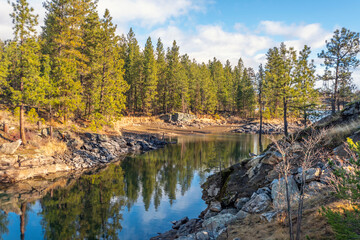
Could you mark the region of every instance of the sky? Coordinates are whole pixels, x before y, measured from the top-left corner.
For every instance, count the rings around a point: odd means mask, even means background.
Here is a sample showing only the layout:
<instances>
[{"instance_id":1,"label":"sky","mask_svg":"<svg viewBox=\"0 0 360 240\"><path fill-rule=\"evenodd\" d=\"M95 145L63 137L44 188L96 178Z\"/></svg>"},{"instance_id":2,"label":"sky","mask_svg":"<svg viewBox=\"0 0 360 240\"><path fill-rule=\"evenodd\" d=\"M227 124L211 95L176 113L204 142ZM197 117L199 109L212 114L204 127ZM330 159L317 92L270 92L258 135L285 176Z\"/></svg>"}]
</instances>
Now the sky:
<instances>
[{"instance_id":1,"label":"sky","mask_svg":"<svg viewBox=\"0 0 360 240\"><path fill-rule=\"evenodd\" d=\"M245 66L257 68L260 63L265 63L265 55L268 49L279 45L283 41L288 47L292 46L297 50L301 50L305 44L311 47L313 58L317 66L317 70L320 75L322 70L321 64L322 60L317 58L317 54L325 48L325 40L332 37L334 30L344 27L356 32L360 32L360 23L358 16L360 9L360 0L261 0L99 0L98 5L99 15L103 15L106 8L110 10L114 22L117 26L117 33L126 35L132 26L141 47L143 48L147 38L151 36L154 46L159 36L166 47L170 47L175 39L180 47L180 54L187 53L191 59L195 58L198 62L205 62L215 57L224 63L228 58L233 66L237 64L239 57L243 59ZM12 37L12 24L9 15L12 9L6 0L0 0L0 39L4 40ZM39 16L41 26L46 13L42 5L43 0L28 0ZM354 81L360 89L360 70L356 70L353 75Z\"/></svg>"}]
</instances>

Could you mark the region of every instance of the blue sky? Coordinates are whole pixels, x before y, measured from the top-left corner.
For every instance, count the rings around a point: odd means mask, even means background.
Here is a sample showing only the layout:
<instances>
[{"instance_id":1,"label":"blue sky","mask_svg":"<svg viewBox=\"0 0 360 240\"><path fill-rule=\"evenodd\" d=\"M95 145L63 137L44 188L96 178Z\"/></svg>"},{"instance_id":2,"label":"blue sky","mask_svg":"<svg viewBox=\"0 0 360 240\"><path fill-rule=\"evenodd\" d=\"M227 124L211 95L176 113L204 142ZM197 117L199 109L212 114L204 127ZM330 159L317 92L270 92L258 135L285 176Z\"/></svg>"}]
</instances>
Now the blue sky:
<instances>
[{"instance_id":1,"label":"blue sky","mask_svg":"<svg viewBox=\"0 0 360 240\"><path fill-rule=\"evenodd\" d=\"M345 27L353 31L360 32L359 14L360 8L360 0L311 0L296 1L292 0L195 0L99 0L99 15L103 14L105 7L109 9L114 21L117 25L119 34L127 33L132 26L142 48L148 36L152 37L154 45L158 37L162 39L166 47L171 46L172 41L176 39L182 54L187 53L191 58L195 58L199 62L206 62L214 57L224 62L229 59L234 66L240 57L244 60L246 66L257 68L258 64L265 62L265 54L268 49L279 44L283 41L288 45L300 50L305 43L312 48L313 52L312 56L318 66L319 73L321 72L320 61L315 55L325 47L325 40L331 38L333 32L336 28ZM11 21L8 15L11 11L11 7L7 4L7 0L0 0L0 38L5 39L11 37ZM39 15L41 24L46 11L42 7L43 0L28 0ZM360 87L360 71L356 71L353 76L356 83Z\"/></svg>"}]
</instances>

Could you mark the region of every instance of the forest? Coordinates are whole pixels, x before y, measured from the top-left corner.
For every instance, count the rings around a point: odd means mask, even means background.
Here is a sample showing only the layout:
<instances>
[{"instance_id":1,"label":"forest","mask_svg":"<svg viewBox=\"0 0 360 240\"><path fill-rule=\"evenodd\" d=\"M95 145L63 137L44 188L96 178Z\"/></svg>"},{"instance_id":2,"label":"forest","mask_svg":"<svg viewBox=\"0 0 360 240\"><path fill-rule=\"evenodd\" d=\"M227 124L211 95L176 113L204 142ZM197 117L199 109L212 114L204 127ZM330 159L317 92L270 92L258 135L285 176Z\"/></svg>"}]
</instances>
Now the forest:
<instances>
[{"instance_id":1,"label":"forest","mask_svg":"<svg viewBox=\"0 0 360 240\"><path fill-rule=\"evenodd\" d=\"M299 52L283 43L268 50L264 66L260 65L257 69L246 67L240 56L236 66L232 66L229 60L223 63L215 57L207 62L200 63L186 54L180 54L180 48L174 39L172 46L166 48L159 37L155 43L149 36L144 47L140 46L132 29L125 35L118 36L108 9L101 18L97 9L97 0L47 0L44 4L46 14L42 31L37 34L38 17L26 0L18 0L12 4L13 39L0 42L0 93L1 103L7 108L18 112L20 116L20 135L24 135L24 113L30 111L34 114L41 112L46 113L47 119L65 122L69 119L83 119L97 126L108 124L124 115L145 116L176 112L184 112L196 114L217 114L238 115L242 117L256 117L261 112L265 118L284 118L285 123L288 116L307 118L310 112L316 109L324 109L324 104L331 104L333 113L343 104L351 101L356 97L354 85L352 81L352 71L360 64L356 57L359 50L359 33L353 32L345 28L335 30L333 37L326 42L326 49L317 54L325 69L324 74L318 75L314 61L310 59L311 49L306 45ZM325 83L321 89L317 83L320 79Z\"/></svg>"}]
</instances>

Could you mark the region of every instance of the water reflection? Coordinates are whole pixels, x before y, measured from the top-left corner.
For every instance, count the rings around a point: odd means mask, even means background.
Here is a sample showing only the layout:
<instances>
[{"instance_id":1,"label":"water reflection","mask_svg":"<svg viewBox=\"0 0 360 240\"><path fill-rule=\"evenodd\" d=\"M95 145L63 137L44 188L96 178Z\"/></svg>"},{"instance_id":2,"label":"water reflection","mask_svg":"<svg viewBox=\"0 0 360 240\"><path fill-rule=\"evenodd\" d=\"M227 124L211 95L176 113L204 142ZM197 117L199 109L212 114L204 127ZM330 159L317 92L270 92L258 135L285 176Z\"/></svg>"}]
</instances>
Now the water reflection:
<instances>
[{"instance_id":1,"label":"water reflection","mask_svg":"<svg viewBox=\"0 0 360 240\"><path fill-rule=\"evenodd\" d=\"M128 157L124 160L91 174L82 175L78 178L66 181L66 184L48 191L36 201L31 201L33 196L22 197L16 194L17 205L20 210L14 212L23 213L19 216L14 213L7 214L0 210L0 235L5 239L48 239L146 239L170 228L170 221L184 216L195 217L206 207L201 198L201 185L210 173L235 163L240 160L247 157L249 152L257 152L258 146L258 140L256 135L227 135L225 136L201 136L183 137L178 139L178 144L169 146L165 148L134 157ZM0 202L11 202L12 196L0 192ZM263 143L268 144L270 140L264 139Z\"/></svg>"}]
</instances>

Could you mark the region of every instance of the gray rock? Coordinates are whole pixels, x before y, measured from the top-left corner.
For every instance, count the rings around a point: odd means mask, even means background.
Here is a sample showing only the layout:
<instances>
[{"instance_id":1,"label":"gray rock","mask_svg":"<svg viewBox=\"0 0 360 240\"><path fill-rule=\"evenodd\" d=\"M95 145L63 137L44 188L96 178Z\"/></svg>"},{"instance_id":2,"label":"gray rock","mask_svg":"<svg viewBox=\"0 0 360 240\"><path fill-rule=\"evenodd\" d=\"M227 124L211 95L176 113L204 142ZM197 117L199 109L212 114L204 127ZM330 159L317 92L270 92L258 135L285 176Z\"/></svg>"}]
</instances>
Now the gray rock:
<instances>
[{"instance_id":1,"label":"gray rock","mask_svg":"<svg viewBox=\"0 0 360 240\"><path fill-rule=\"evenodd\" d=\"M208 231L201 231L197 233L196 234L196 239L199 240L209 240L211 239L210 235L211 236Z\"/></svg>"},{"instance_id":2,"label":"gray rock","mask_svg":"<svg viewBox=\"0 0 360 240\"><path fill-rule=\"evenodd\" d=\"M322 173L321 168L311 168L305 171L305 182L310 182L315 180L319 180L320 179L321 171ZM295 180L299 183L303 182L302 181L302 170L301 168L301 172L295 176Z\"/></svg>"},{"instance_id":3,"label":"gray rock","mask_svg":"<svg viewBox=\"0 0 360 240\"><path fill-rule=\"evenodd\" d=\"M281 161L282 160L282 156L279 152L275 151L277 152L272 152L272 153L266 156L262 159L262 163L273 165L275 165Z\"/></svg>"},{"instance_id":4,"label":"gray rock","mask_svg":"<svg viewBox=\"0 0 360 240\"><path fill-rule=\"evenodd\" d=\"M254 193L250 200L243 206L242 210L251 213L260 213L268 209L271 203L271 199L267 194L263 193L260 194Z\"/></svg>"},{"instance_id":5,"label":"gray rock","mask_svg":"<svg viewBox=\"0 0 360 240\"><path fill-rule=\"evenodd\" d=\"M173 224L172 228L175 229L179 229L179 227L189 221L189 218L187 217L185 217L177 221L174 221Z\"/></svg>"},{"instance_id":6,"label":"gray rock","mask_svg":"<svg viewBox=\"0 0 360 240\"><path fill-rule=\"evenodd\" d=\"M286 187L285 180L286 179L282 178L280 180L276 179L271 183L271 187L272 189L271 194L273 201L274 208L278 210L282 210L282 209L286 208L287 204L286 199ZM290 197L290 202L293 207L295 203L296 205L299 198L299 190L297 185L293 177L291 176L289 177L288 178L288 189Z\"/></svg>"},{"instance_id":7,"label":"gray rock","mask_svg":"<svg viewBox=\"0 0 360 240\"><path fill-rule=\"evenodd\" d=\"M195 227L198 220L199 219L191 219L188 221L184 224L183 224L179 227L178 234L180 236L186 236L194 232Z\"/></svg>"},{"instance_id":8,"label":"gray rock","mask_svg":"<svg viewBox=\"0 0 360 240\"><path fill-rule=\"evenodd\" d=\"M260 188L255 192L258 194L264 193L268 195L271 195L271 191L269 187L262 187L264 188Z\"/></svg>"},{"instance_id":9,"label":"gray rock","mask_svg":"<svg viewBox=\"0 0 360 240\"><path fill-rule=\"evenodd\" d=\"M214 201L210 203L210 207L209 207L211 211L216 212L220 212L222 210L221 203L217 201Z\"/></svg>"},{"instance_id":10,"label":"gray rock","mask_svg":"<svg viewBox=\"0 0 360 240\"><path fill-rule=\"evenodd\" d=\"M247 197L242 197L244 198L238 198L235 202L235 206L239 211L245 204L245 203L249 201L251 199Z\"/></svg>"},{"instance_id":11,"label":"gray rock","mask_svg":"<svg viewBox=\"0 0 360 240\"><path fill-rule=\"evenodd\" d=\"M213 197L217 196L218 192L219 194L220 188L218 188L216 184L212 184L212 186L211 184L207 190L208 195L209 197Z\"/></svg>"},{"instance_id":12,"label":"gray rock","mask_svg":"<svg viewBox=\"0 0 360 240\"><path fill-rule=\"evenodd\" d=\"M227 208L229 209L224 209L218 214L224 214L229 213L235 215L237 214L238 210L234 208Z\"/></svg>"},{"instance_id":13,"label":"gray rock","mask_svg":"<svg viewBox=\"0 0 360 240\"><path fill-rule=\"evenodd\" d=\"M223 228L225 228L225 227L236 219L236 216L228 213L227 214L223 214L217 215L208 219L204 220L203 224L202 222L202 227L206 230L214 231L218 231Z\"/></svg>"},{"instance_id":14,"label":"gray rock","mask_svg":"<svg viewBox=\"0 0 360 240\"><path fill-rule=\"evenodd\" d=\"M7 154L14 154L21 144L22 142L20 139L14 142L9 143L5 143L0 146L0 153Z\"/></svg>"},{"instance_id":15,"label":"gray rock","mask_svg":"<svg viewBox=\"0 0 360 240\"><path fill-rule=\"evenodd\" d=\"M268 212L261 214L261 218L269 222L270 222L277 216L277 212L275 211L271 211L269 212Z\"/></svg>"},{"instance_id":16,"label":"gray rock","mask_svg":"<svg viewBox=\"0 0 360 240\"><path fill-rule=\"evenodd\" d=\"M250 214L242 210L240 210L236 215L236 219L243 219L245 218Z\"/></svg>"},{"instance_id":17,"label":"gray rock","mask_svg":"<svg viewBox=\"0 0 360 240\"><path fill-rule=\"evenodd\" d=\"M327 185L320 182L314 181L306 185L304 190L305 198L310 198L320 194L322 194L322 190L329 187Z\"/></svg>"},{"instance_id":18,"label":"gray rock","mask_svg":"<svg viewBox=\"0 0 360 240\"><path fill-rule=\"evenodd\" d=\"M218 213L219 212L215 212L208 210L207 211L204 216L204 219L207 219L217 215Z\"/></svg>"},{"instance_id":19,"label":"gray rock","mask_svg":"<svg viewBox=\"0 0 360 240\"><path fill-rule=\"evenodd\" d=\"M331 180L332 176L332 173L329 168L327 168L327 167L323 169L320 177L320 182L322 183L329 184Z\"/></svg>"}]
</instances>

